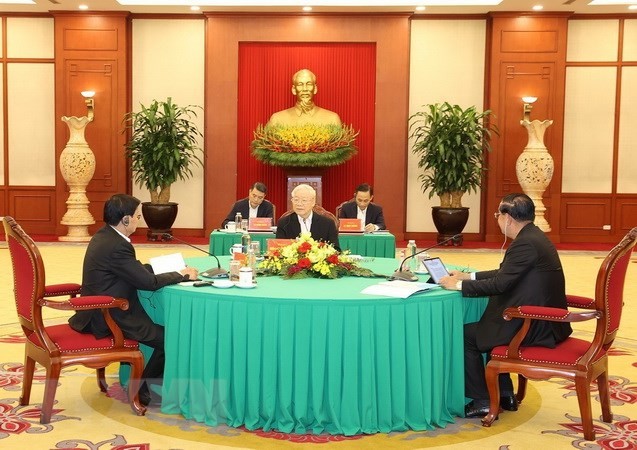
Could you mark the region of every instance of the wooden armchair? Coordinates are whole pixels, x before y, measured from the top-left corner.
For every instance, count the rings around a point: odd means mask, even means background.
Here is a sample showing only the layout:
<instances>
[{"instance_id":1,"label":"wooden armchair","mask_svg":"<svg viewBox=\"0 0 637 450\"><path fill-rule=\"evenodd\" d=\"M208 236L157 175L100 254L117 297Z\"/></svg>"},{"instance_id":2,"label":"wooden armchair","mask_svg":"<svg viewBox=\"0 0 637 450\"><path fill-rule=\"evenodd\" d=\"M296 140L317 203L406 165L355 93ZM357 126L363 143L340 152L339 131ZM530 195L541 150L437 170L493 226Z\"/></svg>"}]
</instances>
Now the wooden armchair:
<instances>
[{"instance_id":1,"label":"wooden armchair","mask_svg":"<svg viewBox=\"0 0 637 450\"><path fill-rule=\"evenodd\" d=\"M111 362L129 362L132 369L128 392L130 406L137 415L145 415L146 408L140 404L138 393L144 360L136 341L126 339L108 312L108 308L128 309L128 301L107 296L93 296L77 297L81 287L77 284L45 285L45 274L44 265L38 248L12 217L4 216L3 221L13 269L14 293L19 322L26 337L23 385L19 405L28 406L36 361L46 369L45 391L40 416L40 423L45 424L50 422L55 395L61 371L64 367L80 364L97 370L98 388L106 393L105 368ZM66 324L45 326L42 317L43 306L61 310L101 309L113 336L97 339L91 334L79 333ZM67 300L53 300L48 297L69 296Z\"/></svg>"},{"instance_id":2,"label":"wooden armchair","mask_svg":"<svg viewBox=\"0 0 637 450\"><path fill-rule=\"evenodd\" d=\"M586 311L574 312L558 308L527 306L506 309L503 316L507 321L516 318L524 319L523 325L510 344L494 348L491 352L491 358L486 367L486 377L490 400L489 414L482 420L483 426L490 426L498 416L500 399L498 380L499 373L519 373L524 384L520 397L524 397L527 378L535 379L564 378L575 383L585 440L595 440L595 434L592 421L590 393L590 385L593 380L597 381L600 397L603 421L608 423L612 421L608 381L608 370L607 353L613 342L619 327L623 303L623 288L628 264L637 239L637 226L629 232L618 245L613 248L601 264L596 281L594 307ZM596 329L592 342L576 338L570 337L553 348L537 347L521 347L521 343L529 329L532 320L545 320L563 322L576 322L597 319ZM585 297L569 296L569 306L586 307L591 304Z\"/></svg>"}]
</instances>

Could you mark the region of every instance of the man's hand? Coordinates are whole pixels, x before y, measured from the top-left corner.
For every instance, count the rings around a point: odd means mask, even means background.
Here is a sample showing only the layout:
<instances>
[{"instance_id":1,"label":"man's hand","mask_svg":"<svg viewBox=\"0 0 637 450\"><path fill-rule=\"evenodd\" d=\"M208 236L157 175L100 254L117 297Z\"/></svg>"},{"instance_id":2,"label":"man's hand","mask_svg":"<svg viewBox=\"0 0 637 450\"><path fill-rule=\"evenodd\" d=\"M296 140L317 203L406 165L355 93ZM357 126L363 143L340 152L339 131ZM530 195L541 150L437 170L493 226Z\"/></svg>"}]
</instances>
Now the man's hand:
<instances>
[{"instance_id":1,"label":"man's hand","mask_svg":"<svg viewBox=\"0 0 637 450\"><path fill-rule=\"evenodd\" d=\"M365 226L365 232L373 232L377 230L377 226L371 223Z\"/></svg>"},{"instance_id":2,"label":"man's hand","mask_svg":"<svg viewBox=\"0 0 637 450\"><path fill-rule=\"evenodd\" d=\"M191 267L187 267L178 272L181 274L188 277L191 280L196 280L198 276L198 270L195 268Z\"/></svg>"},{"instance_id":3,"label":"man's hand","mask_svg":"<svg viewBox=\"0 0 637 450\"><path fill-rule=\"evenodd\" d=\"M439 285L441 285L444 289L451 290L458 290L457 287L457 283L463 279L461 278L460 278L452 274L451 275L442 277L440 280Z\"/></svg>"}]
</instances>

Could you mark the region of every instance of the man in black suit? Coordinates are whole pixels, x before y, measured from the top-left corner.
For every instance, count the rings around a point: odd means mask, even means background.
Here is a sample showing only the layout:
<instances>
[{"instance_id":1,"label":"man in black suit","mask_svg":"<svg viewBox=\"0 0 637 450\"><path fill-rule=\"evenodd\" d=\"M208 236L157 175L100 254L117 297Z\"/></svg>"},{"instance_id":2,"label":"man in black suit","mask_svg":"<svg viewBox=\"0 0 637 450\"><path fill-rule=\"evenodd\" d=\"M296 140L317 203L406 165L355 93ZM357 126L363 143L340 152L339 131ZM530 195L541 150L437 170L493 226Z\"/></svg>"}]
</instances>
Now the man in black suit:
<instances>
[{"instance_id":1,"label":"man in black suit","mask_svg":"<svg viewBox=\"0 0 637 450\"><path fill-rule=\"evenodd\" d=\"M293 239L299 236L303 232L310 232L313 239L325 241L334 245L334 247L340 250L338 238L338 232L335 222L329 217L313 212L316 201L316 191L310 186L306 184L299 184L292 191L292 200L293 212L280 218L277 224L276 238Z\"/></svg>"},{"instance_id":2,"label":"man in black suit","mask_svg":"<svg viewBox=\"0 0 637 450\"><path fill-rule=\"evenodd\" d=\"M129 238L135 231L141 218L141 203L137 198L123 194L115 194L104 204L104 221L106 225L99 229L89 242L83 264L82 295L105 295L127 299L130 307L126 310L113 309L110 313L113 319L121 329L125 338L133 339L153 348L153 353L144 368L140 390L140 401L147 406L150 401L149 385L151 381L158 382L163 376L165 355L164 350L164 327L155 324L142 307L137 294L137 289L153 291L168 285L191 279L196 279L198 274L196 269L187 267L180 272L171 272L155 275L150 265L144 265L136 259L135 251ZM108 336L110 331L100 310L77 311L69 320L70 326L77 331L92 334L99 338Z\"/></svg>"},{"instance_id":3,"label":"man in black suit","mask_svg":"<svg viewBox=\"0 0 637 450\"><path fill-rule=\"evenodd\" d=\"M363 183L357 187L354 195L354 199L343 204L339 213L339 218L360 218L364 226L364 232L370 232L385 229L385 224L382 207L376 204L372 203L373 197L373 187L366 183Z\"/></svg>"},{"instance_id":4,"label":"man in black suit","mask_svg":"<svg viewBox=\"0 0 637 450\"><path fill-rule=\"evenodd\" d=\"M483 353L488 353L496 346L509 344L522 325L522 319L505 321L501 315L506 308L527 305L566 308L565 281L561 263L554 245L538 227L534 225L535 208L532 200L526 194L509 194L503 198L495 215L502 233L513 241L505 253L499 269L472 273L452 271L450 276L442 278L441 283L444 288L461 290L464 297L489 296L489 302L479 322L466 324L464 330L465 374L465 396L474 400L465 407L465 417L485 417L489 409L489 397L486 383ZM553 348L568 337L572 331L570 324L545 321L534 321L522 345L543 346ZM503 409L515 411L517 407L510 376L502 373L499 380L501 397L500 402Z\"/></svg>"},{"instance_id":5,"label":"man in black suit","mask_svg":"<svg viewBox=\"0 0 637 450\"><path fill-rule=\"evenodd\" d=\"M267 189L264 183L259 182L255 182L249 191L247 198L237 201L222 223L221 228L224 228L229 221L234 221L237 212L241 213L243 219L248 219L252 217L269 217L274 219L274 209L272 203L266 200L265 197Z\"/></svg>"}]
</instances>

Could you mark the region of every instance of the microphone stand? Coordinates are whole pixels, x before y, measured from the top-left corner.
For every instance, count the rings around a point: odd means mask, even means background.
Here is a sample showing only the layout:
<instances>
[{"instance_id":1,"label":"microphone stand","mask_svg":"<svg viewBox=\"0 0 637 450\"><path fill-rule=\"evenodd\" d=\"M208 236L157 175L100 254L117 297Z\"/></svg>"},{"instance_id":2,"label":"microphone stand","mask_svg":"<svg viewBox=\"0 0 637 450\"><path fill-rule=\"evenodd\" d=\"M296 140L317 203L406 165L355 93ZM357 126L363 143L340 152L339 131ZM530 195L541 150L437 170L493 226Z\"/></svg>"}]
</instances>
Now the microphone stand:
<instances>
[{"instance_id":1,"label":"microphone stand","mask_svg":"<svg viewBox=\"0 0 637 450\"><path fill-rule=\"evenodd\" d=\"M217 263L217 268L208 269L200 273L200 275L210 278L228 278L229 276L228 272L221 268L220 261L217 256L191 244L168 233L163 233L163 237L168 240L175 240L186 245L204 253L210 256L214 257Z\"/></svg>"},{"instance_id":2,"label":"microphone stand","mask_svg":"<svg viewBox=\"0 0 637 450\"><path fill-rule=\"evenodd\" d=\"M457 240L461 237L460 233L453 236L424 249L420 250L415 253L404 258L401 263L398 270L397 270L387 279L391 280L412 281L418 281L419 278L412 272L409 269L403 270L403 267L406 261L416 256L429 250L440 246L452 240Z\"/></svg>"}]
</instances>

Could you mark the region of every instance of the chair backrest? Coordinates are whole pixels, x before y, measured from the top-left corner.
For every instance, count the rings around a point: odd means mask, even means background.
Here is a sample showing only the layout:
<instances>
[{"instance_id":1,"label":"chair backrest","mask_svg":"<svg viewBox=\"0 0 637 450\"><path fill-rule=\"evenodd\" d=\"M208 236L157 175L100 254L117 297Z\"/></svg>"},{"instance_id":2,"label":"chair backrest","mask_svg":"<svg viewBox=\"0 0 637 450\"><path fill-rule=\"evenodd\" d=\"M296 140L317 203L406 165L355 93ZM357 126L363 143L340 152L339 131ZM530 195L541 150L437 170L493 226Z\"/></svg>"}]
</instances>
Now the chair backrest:
<instances>
[{"instance_id":1,"label":"chair backrest","mask_svg":"<svg viewBox=\"0 0 637 450\"><path fill-rule=\"evenodd\" d=\"M603 261L598 272L596 284L595 299L596 309L604 313L601 319L602 323L598 325L593 342L600 340L604 349L608 349L612 343L619 327L623 304L623 296L625 277L631 254L637 241L637 227L635 227L612 249Z\"/></svg>"},{"instance_id":2,"label":"chair backrest","mask_svg":"<svg viewBox=\"0 0 637 450\"><path fill-rule=\"evenodd\" d=\"M323 206L315 205L313 208L313 212L324 216L327 217L333 221L338 229L339 222L336 216L322 207ZM287 211L281 215L280 219L281 219L293 213L295 211L291 210Z\"/></svg>"},{"instance_id":3,"label":"chair backrest","mask_svg":"<svg viewBox=\"0 0 637 450\"><path fill-rule=\"evenodd\" d=\"M335 211L335 215L337 219L340 218L340 214L343 207L343 206L351 200L349 200L341 203L336 207Z\"/></svg>"},{"instance_id":4,"label":"chair backrest","mask_svg":"<svg viewBox=\"0 0 637 450\"><path fill-rule=\"evenodd\" d=\"M12 263L14 286L14 295L19 321L27 337L37 329L43 329L41 307L36 301L44 296L45 284L45 274L44 265L39 250L33 241L22 229L12 217L4 215L3 222Z\"/></svg>"}]
</instances>

